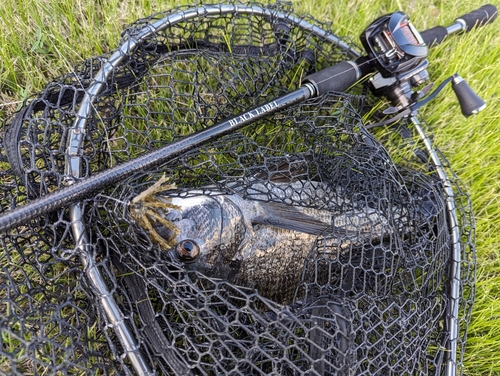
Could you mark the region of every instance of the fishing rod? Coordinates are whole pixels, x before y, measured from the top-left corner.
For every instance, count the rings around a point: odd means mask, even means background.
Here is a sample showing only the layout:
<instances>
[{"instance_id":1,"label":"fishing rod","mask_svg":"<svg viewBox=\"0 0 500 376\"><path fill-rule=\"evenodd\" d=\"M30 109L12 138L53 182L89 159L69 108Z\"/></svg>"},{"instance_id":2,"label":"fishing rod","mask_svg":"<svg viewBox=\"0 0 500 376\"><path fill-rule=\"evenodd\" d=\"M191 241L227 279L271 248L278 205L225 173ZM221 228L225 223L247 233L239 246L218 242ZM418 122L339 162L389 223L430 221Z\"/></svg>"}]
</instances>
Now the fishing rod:
<instances>
[{"instance_id":1,"label":"fishing rod","mask_svg":"<svg viewBox=\"0 0 500 376\"><path fill-rule=\"evenodd\" d=\"M454 23L447 27L438 26L420 33L413 26L406 15L400 12L380 18L370 25L361 36L364 47L367 48L368 56L361 56L353 61L345 61L305 77L303 85L294 91L243 113L124 163L74 183L8 212L0 217L0 232L6 231L40 216L82 200L110 185L118 182L139 171L157 166L207 142L236 131L257 120L283 109L311 98L321 96L330 91L342 92L370 73L377 71L377 80L373 81L375 89L401 102L400 106L413 95L410 88L420 83L426 74L425 69L428 64L426 59L428 46L442 42L447 35L469 31L476 27L490 23L497 17L497 8L489 4L456 19ZM88 89L81 104L75 125L71 132L67 150L69 156L66 169L67 175L78 179L81 168L81 161L78 155L85 132L86 119L91 112L93 99L102 91L108 78L120 64L138 45L149 37L152 33L182 20L171 17L157 21L154 25L148 25L144 32L126 42L108 60L96 77L95 84ZM463 79L457 78L452 82L463 112L467 116L480 110L484 104ZM231 10L251 14L256 13L261 8L250 6L231 5ZM202 12L219 14L225 10L220 7L204 7ZM191 14L200 15L200 10L193 9ZM345 48L338 40L334 42Z\"/></svg>"},{"instance_id":2,"label":"fishing rod","mask_svg":"<svg viewBox=\"0 0 500 376\"><path fill-rule=\"evenodd\" d=\"M427 57L428 47L440 43L448 35L473 29L491 22L496 18L497 10L493 5L486 5L457 19L453 24L447 27L438 27L419 33L403 12L397 12L381 17L372 23L360 37L367 54L363 57L340 40L330 35L324 38L345 51L353 60L341 62L306 77L298 89L189 136L85 179L81 177L83 167L81 151L94 100L103 92L110 77L138 47L159 31L190 18L222 15L226 13L257 14L263 17L281 17L273 11L255 6L236 5L209 6L189 9L181 13L173 13L149 25L127 40L109 57L95 77L94 83L87 88L79 108L74 125L69 131L65 166L68 186L6 213L0 217L0 231L4 232L40 216L68 206L73 235L89 280L131 363L138 374L147 375L154 373L139 350L136 341L92 257L84 219L84 209L80 202L108 186L119 182L137 172L155 167L205 143L232 132L280 110L333 91L342 92L364 77L373 74L369 82L376 94L388 97L393 105L383 113L393 115L389 120L369 125L373 127L396 121L409 115L419 131L419 125L414 115L419 108L430 100L442 89L443 85L427 96L431 87L417 89L429 79L426 70L428 64ZM468 116L482 109L485 104L459 76L449 78L460 102L464 115ZM452 321L457 317L454 297L459 291L454 284L448 324L451 338L447 345L449 352L447 371L450 376L454 376L457 326ZM447 184L448 180L437 155L432 154L432 145L428 143L427 147L446 190L451 224L455 223L453 191ZM189 374L189 368L173 354L169 354L169 362L177 374ZM13 165L20 151L6 145L17 145L18 136L13 134L13 140L5 139L6 151ZM313 33L325 33L301 19L286 19ZM459 263L459 249L454 248L454 269ZM461 234L452 233L454 239Z\"/></svg>"}]
</instances>

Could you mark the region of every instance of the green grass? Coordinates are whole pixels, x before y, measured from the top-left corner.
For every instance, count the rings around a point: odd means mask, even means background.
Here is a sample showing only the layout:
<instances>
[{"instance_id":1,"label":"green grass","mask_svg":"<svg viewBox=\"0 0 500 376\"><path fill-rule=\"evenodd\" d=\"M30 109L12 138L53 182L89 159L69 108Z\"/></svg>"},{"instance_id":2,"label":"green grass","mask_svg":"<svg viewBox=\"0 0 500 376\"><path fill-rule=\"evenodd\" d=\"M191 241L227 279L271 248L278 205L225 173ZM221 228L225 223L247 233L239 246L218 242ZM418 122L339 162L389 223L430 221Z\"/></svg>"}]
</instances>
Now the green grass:
<instances>
[{"instance_id":1,"label":"green grass","mask_svg":"<svg viewBox=\"0 0 500 376\"><path fill-rule=\"evenodd\" d=\"M438 83L453 73L459 72L488 104L486 110L474 117L466 119L460 113L457 102L449 88L445 89L435 101L422 110L429 123L434 127L436 144L442 149L454 169L469 189L473 203L477 226L477 293L465 358L465 375L500 375L500 84L500 44L499 19L495 25L460 36L451 37L444 43L431 51L429 72L432 80ZM112 50L118 43L121 32L130 22L158 11L171 8L180 2L139 0L126 1L64 0L1 0L0 5L0 120L15 111L27 96L41 90L50 80L67 72L83 59ZM416 27L421 30L440 24L447 25L456 17L482 5L484 0L459 1L455 0L332 0L299 0L294 3L297 13L308 13L323 21L331 21L333 30L339 35L352 37L355 42L367 24L381 14L397 10L408 12Z\"/></svg>"}]
</instances>

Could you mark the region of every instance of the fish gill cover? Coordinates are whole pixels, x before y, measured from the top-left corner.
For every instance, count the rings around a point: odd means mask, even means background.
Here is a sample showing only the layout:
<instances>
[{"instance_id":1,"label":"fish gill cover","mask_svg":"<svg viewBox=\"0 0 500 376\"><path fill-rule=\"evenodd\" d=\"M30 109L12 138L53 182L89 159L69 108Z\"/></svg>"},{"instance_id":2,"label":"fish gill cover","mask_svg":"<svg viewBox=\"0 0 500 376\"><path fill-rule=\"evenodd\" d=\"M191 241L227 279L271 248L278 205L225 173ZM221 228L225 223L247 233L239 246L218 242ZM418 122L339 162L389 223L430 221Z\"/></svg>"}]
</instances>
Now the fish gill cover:
<instances>
[{"instance_id":1,"label":"fish gill cover","mask_svg":"<svg viewBox=\"0 0 500 376\"><path fill-rule=\"evenodd\" d=\"M75 246L72 218L67 209L56 210L1 235L0 270L0 370L8 374L132 374L133 368L128 354L136 350L156 374L229 375L280 374L284 375L439 374L446 360L445 343L450 339L445 320L450 303L449 281L452 240L444 190L416 136L402 137L394 128L373 136L364 127L363 116L370 108L371 96L361 87L346 93L334 93L283 109L242 129L187 152L159 166L136 173L84 200L81 206L87 242L84 249ZM332 41L330 28L309 17L297 18L289 5L262 6L271 17L227 12L211 18L202 13L152 33L113 72L94 98L79 154L83 179L200 130L289 91L304 75L349 58L349 52ZM52 82L6 123L2 141L1 209L4 213L68 184L65 166L68 155L66 143L84 95L111 54L85 60L72 72ZM460 308L459 364L465 341L473 292L474 262L472 220L468 196L450 170L459 216L462 255ZM115 330L118 324L110 320L90 275L97 270L135 340L138 349L128 349ZM123 43L159 20L186 9L180 8L137 21L123 33ZM324 34L304 28L300 20L317 26ZM347 39L342 43L356 49Z\"/></svg>"}]
</instances>

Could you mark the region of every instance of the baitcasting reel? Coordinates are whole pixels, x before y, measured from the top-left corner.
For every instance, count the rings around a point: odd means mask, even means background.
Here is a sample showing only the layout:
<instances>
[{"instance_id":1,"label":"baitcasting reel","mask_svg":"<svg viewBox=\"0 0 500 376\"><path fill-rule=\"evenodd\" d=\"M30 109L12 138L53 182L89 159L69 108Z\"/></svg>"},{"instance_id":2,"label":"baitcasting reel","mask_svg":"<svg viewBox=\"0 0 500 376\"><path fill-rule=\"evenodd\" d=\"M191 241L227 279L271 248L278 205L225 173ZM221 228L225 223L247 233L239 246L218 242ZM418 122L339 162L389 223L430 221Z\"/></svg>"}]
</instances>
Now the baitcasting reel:
<instances>
[{"instance_id":1,"label":"baitcasting reel","mask_svg":"<svg viewBox=\"0 0 500 376\"><path fill-rule=\"evenodd\" d=\"M396 12L389 15L382 16L373 22L363 33L360 37L360 39L371 60L374 60L377 69L383 77L388 78L396 76L420 66L427 58L428 48L420 35L411 23L407 15L401 12Z\"/></svg>"},{"instance_id":2,"label":"baitcasting reel","mask_svg":"<svg viewBox=\"0 0 500 376\"><path fill-rule=\"evenodd\" d=\"M400 112L401 115L376 125L388 124L415 111L437 95L448 82L452 81L453 88L461 105L462 112L465 116L469 116L482 110L485 106L485 102L477 96L464 80L456 74L443 82L434 92L422 101L418 101L429 93L433 86L429 79L427 68L429 64L427 58L428 46L421 34L417 31L410 21L408 16L400 11L380 17L368 26L360 37L363 46L367 52L370 64L378 72L369 79L371 88L375 95L387 97L391 102L392 106L383 111L383 114L388 115Z\"/></svg>"}]
</instances>

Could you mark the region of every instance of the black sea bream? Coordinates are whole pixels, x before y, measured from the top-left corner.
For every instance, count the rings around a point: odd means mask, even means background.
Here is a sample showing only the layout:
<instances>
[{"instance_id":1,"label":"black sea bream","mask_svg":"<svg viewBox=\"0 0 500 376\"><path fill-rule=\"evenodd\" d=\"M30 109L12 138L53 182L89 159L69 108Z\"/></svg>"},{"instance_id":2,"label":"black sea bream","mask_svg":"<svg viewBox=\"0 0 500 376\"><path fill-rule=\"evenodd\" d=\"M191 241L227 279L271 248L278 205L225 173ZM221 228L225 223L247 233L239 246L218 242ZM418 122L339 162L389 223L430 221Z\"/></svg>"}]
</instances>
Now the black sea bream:
<instances>
[{"instance_id":1,"label":"black sea bream","mask_svg":"<svg viewBox=\"0 0 500 376\"><path fill-rule=\"evenodd\" d=\"M168 203L171 209L157 211L171 225L167 227L156 222L154 229L157 235L175 245L169 250L187 264L186 268L198 271L210 277L219 278L241 286L257 289L261 295L282 302L291 298L300 279L306 258L312 252L322 252L316 245L319 236L323 239L320 245L336 252L350 252L353 246L376 238L380 239L389 231L386 217L374 208L352 205L340 215L332 215L332 210L326 210L325 203L314 202L314 197L328 196L322 183L297 181L292 183L254 183L243 192L233 189L234 194L210 193L190 191L178 196L179 192L165 191L155 197ZM292 205L299 202L304 206Z\"/></svg>"}]
</instances>

